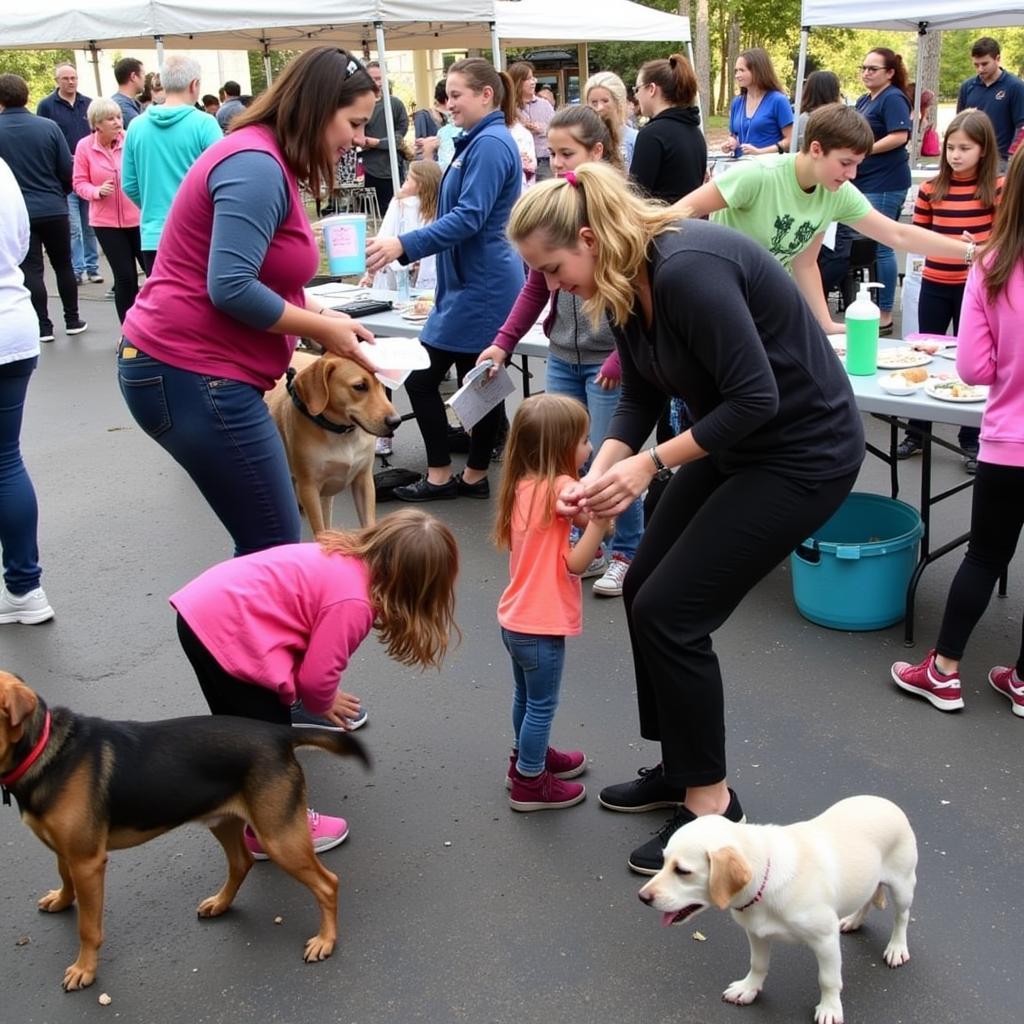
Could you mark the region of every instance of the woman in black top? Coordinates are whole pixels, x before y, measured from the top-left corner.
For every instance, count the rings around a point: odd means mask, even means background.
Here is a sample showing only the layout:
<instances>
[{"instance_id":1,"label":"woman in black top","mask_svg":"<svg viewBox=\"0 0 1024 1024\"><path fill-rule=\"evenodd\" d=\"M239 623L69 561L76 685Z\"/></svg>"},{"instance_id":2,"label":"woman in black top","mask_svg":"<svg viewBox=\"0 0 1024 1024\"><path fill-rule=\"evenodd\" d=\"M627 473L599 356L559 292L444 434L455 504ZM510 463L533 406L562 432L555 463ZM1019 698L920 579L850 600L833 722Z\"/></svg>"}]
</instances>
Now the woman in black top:
<instances>
[{"instance_id":1,"label":"woman in black top","mask_svg":"<svg viewBox=\"0 0 1024 1024\"><path fill-rule=\"evenodd\" d=\"M655 837L632 852L629 866L649 875L661 868L663 847L674 830L699 814L720 813L738 822L744 813L726 781L723 687L710 638L752 587L837 510L853 486L865 451L862 425L845 371L788 275L764 248L728 228L696 220L683 222L635 197L612 170L585 163L570 177L536 186L516 203L507 231L527 263L547 276L548 285L578 294L591 317L609 316L616 328L622 363L621 396L605 441L584 478L561 494L559 513L614 516L658 478L675 468L625 579L624 594L636 675L642 736L661 743L662 765L642 771L639 780L603 789L600 803L614 811L676 806L676 813ZM683 397L694 417L694 427L645 451L641 449L670 394Z\"/></svg>"},{"instance_id":2,"label":"woman in black top","mask_svg":"<svg viewBox=\"0 0 1024 1024\"><path fill-rule=\"evenodd\" d=\"M631 177L649 197L672 203L704 183L707 161L706 143L700 125L699 111L695 104L697 84L693 69L685 57L675 54L668 58L650 61L644 64L638 73L635 94L643 115L650 119L637 136L630 171Z\"/></svg>"}]
</instances>

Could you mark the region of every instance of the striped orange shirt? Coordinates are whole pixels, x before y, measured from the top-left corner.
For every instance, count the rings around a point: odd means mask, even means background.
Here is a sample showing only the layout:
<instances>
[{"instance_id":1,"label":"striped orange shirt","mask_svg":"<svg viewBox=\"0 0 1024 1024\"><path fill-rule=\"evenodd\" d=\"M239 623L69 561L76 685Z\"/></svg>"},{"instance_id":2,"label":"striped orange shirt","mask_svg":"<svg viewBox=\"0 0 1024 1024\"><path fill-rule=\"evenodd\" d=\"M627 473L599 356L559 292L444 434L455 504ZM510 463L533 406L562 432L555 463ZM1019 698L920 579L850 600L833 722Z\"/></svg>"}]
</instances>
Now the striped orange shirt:
<instances>
[{"instance_id":1,"label":"striped orange shirt","mask_svg":"<svg viewBox=\"0 0 1024 1024\"><path fill-rule=\"evenodd\" d=\"M978 181L976 176L969 179L953 178L946 196L937 202L932 200L935 178L921 184L914 208L912 224L960 239L963 231L968 231L979 245L987 239L991 232L995 211L995 206L984 206L976 196ZM967 281L969 266L962 262L926 257L922 277L935 283L951 285L962 285ZM1000 200L1004 180L1000 177L997 182L996 203Z\"/></svg>"}]
</instances>

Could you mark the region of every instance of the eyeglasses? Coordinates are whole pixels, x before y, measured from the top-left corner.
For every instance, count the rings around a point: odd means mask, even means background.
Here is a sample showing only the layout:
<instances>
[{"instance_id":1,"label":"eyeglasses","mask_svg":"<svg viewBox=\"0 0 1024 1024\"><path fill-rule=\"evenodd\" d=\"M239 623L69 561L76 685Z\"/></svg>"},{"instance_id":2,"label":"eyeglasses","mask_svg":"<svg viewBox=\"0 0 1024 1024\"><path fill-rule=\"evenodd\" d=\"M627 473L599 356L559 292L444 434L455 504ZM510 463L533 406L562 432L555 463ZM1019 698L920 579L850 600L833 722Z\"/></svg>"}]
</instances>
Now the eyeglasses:
<instances>
[{"instance_id":1,"label":"eyeglasses","mask_svg":"<svg viewBox=\"0 0 1024 1024\"><path fill-rule=\"evenodd\" d=\"M888 70L883 66L878 66L862 65L859 70L863 73L875 73L884 70Z\"/></svg>"}]
</instances>

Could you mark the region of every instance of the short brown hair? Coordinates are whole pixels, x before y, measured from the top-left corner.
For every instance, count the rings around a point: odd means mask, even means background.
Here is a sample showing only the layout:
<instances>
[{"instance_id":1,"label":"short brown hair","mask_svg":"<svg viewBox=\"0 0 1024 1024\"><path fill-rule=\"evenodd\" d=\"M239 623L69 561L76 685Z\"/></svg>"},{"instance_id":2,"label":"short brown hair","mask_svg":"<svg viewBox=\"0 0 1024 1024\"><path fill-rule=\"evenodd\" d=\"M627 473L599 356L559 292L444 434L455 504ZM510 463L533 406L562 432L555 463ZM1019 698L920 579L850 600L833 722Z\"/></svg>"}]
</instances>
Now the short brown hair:
<instances>
[{"instance_id":1,"label":"short brown hair","mask_svg":"<svg viewBox=\"0 0 1024 1024\"><path fill-rule=\"evenodd\" d=\"M374 84L362 63L344 49L331 46L319 46L303 52L291 60L269 88L231 122L232 132L253 124L265 125L274 132L288 166L314 195L318 195L322 184L333 181L336 156L327 149L324 138L326 127L338 110L352 105L359 96L375 92Z\"/></svg>"},{"instance_id":2,"label":"short brown hair","mask_svg":"<svg viewBox=\"0 0 1024 1024\"><path fill-rule=\"evenodd\" d=\"M991 37L980 37L972 46L970 54L972 58L978 58L986 56L997 58L1001 56L1001 48L999 42L995 39Z\"/></svg>"},{"instance_id":3,"label":"short brown hair","mask_svg":"<svg viewBox=\"0 0 1024 1024\"><path fill-rule=\"evenodd\" d=\"M674 106L692 106L697 94L697 80L692 67L687 59L680 54L672 54L669 58L649 61L643 64L638 75L638 82L643 85L654 84L660 89L666 102Z\"/></svg>"},{"instance_id":4,"label":"short brown hair","mask_svg":"<svg viewBox=\"0 0 1024 1024\"><path fill-rule=\"evenodd\" d=\"M857 154L870 155L875 138L869 123L857 110L842 103L831 103L816 109L809 115L805 128L801 150L805 153L809 152L810 144L816 140L826 154L834 149L847 148Z\"/></svg>"},{"instance_id":5,"label":"short brown hair","mask_svg":"<svg viewBox=\"0 0 1024 1024\"><path fill-rule=\"evenodd\" d=\"M25 107L28 101L29 93L27 83L21 76L13 73L0 74L0 104L5 108L14 108Z\"/></svg>"}]
</instances>

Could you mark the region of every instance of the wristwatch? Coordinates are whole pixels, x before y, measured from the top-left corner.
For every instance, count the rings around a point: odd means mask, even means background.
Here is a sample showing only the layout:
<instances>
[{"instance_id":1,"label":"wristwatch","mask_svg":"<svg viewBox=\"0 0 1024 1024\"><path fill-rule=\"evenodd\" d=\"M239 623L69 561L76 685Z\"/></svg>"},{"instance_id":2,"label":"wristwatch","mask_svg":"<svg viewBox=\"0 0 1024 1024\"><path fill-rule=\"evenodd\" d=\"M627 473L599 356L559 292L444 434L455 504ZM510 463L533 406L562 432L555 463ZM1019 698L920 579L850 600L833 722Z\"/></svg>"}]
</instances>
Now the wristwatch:
<instances>
[{"instance_id":1,"label":"wristwatch","mask_svg":"<svg viewBox=\"0 0 1024 1024\"><path fill-rule=\"evenodd\" d=\"M777 152L781 155L784 155L786 151L782 141L776 143Z\"/></svg>"},{"instance_id":2,"label":"wristwatch","mask_svg":"<svg viewBox=\"0 0 1024 1024\"><path fill-rule=\"evenodd\" d=\"M654 445L648 450L648 454L652 460L655 466L655 473L653 478L661 482L665 482L672 477L672 470L666 466L658 455Z\"/></svg>"}]
</instances>

